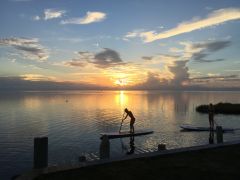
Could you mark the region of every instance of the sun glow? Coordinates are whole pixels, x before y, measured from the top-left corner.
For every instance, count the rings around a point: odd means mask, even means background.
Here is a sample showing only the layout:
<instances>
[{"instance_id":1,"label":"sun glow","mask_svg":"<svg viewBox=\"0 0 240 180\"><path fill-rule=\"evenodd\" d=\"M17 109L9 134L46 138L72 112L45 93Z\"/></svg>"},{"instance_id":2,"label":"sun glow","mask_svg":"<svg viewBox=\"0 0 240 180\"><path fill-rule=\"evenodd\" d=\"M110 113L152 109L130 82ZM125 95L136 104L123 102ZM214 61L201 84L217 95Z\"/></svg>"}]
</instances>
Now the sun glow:
<instances>
[{"instance_id":1,"label":"sun glow","mask_svg":"<svg viewBox=\"0 0 240 180\"><path fill-rule=\"evenodd\" d=\"M126 86L127 84L127 83L126 79L117 79L115 82L116 85L121 86Z\"/></svg>"}]
</instances>

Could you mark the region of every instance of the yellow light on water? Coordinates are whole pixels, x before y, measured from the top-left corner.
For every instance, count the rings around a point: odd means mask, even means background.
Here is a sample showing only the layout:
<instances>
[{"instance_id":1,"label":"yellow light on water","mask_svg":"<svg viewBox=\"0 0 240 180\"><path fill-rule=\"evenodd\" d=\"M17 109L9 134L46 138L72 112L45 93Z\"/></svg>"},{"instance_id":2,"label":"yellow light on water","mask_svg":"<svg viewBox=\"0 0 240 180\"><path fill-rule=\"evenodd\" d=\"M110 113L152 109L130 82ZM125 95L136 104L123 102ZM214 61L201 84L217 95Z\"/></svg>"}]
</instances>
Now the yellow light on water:
<instances>
[{"instance_id":1,"label":"yellow light on water","mask_svg":"<svg viewBox=\"0 0 240 180\"><path fill-rule=\"evenodd\" d=\"M122 107L124 106L125 108L126 104L128 104L128 95L123 91L119 91L119 92L115 97L116 103Z\"/></svg>"}]
</instances>

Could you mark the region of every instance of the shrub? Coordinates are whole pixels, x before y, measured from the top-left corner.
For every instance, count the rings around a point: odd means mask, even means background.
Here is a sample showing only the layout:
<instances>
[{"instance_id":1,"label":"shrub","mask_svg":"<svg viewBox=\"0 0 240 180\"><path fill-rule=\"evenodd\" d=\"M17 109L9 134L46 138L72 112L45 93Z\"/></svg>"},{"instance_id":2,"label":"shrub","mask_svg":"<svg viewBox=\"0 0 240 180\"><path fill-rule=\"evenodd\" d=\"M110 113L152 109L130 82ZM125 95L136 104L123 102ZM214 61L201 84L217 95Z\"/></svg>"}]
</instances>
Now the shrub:
<instances>
[{"instance_id":1,"label":"shrub","mask_svg":"<svg viewBox=\"0 0 240 180\"><path fill-rule=\"evenodd\" d=\"M214 112L217 114L240 114L240 104L224 103L221 102L217 104L212 105L214 106ZM196 111L202 113L208 113L209 105L198 105L200 106L196 107Z\"/></svg>"}]
</instances>

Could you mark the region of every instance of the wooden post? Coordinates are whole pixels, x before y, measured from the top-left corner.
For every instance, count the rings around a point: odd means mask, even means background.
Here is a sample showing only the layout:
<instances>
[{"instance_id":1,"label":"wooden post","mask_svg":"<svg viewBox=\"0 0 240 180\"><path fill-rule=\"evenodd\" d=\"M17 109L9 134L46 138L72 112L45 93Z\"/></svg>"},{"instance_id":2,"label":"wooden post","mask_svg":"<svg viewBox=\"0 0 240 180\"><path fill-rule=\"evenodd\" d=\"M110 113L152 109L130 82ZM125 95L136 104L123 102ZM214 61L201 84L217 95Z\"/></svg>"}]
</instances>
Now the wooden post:
<instances>
[{"instance_id":1,"label":"wooden post","mask_svg":"<svg viewBox=\"0 0 240 180\"><path fill-rule=\"evenodd\" d=\"M166 150L166 144L159 144L158 147L158 151L165 150Z\"/></svg>"},{"instance_id":2,"label":"wooden post","mask_svg":"<svg viewBox=\"0 0 240 180\"><path fill-rule=\"evenodd\" d=\"M79 162L86 162L86 156L82 155L84 156L80 156L79 158Z\"/></svg>"},{"instance_id":3,"label":"wooden post","mask_svg":"<svg viewBox=\"0 0 240 180\"><path fill-rule=\"evenodd\" d=\"M109 136L103 135L102 138L100 146L100 159L105 159L110 157L110 143L108 137Z\"/></svg>"},{"instance_id":4,"label":"wooden post","mask_svg":"<svg viewBox=\"0 0 240 180\"><path fill-rule=\"evenodd\" d=\"M223 131L221 126L217 126L216 128L217 138L217 143L223 143Z\"/></svg>"},{"instance_id":5,"label":"wooden post","mask_svg":"<svg viewBox=\"0 0 240 180\"><path fill-rule=\"evenodd\" d=\"M38 137L34 138L34 165L33 163L34 169L40 168L44 168L48 166L48 137Z\"/></svg>"}]
</instances>

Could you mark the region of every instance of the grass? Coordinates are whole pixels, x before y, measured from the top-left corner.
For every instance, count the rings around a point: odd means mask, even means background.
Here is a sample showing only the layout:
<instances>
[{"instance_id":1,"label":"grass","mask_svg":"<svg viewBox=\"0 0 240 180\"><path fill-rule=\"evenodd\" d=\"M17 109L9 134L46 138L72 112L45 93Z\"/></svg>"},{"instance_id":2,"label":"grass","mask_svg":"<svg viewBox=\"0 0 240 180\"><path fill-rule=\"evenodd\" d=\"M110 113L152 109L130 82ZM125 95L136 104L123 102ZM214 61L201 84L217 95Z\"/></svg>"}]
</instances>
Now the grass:
<instances>
[{"instance_id":1,"label":"grass","mask_svg":"<svg viewBox=\"0 0 240 180\"><path fill-rule=\"evenodd\" d=\"M217 103L219 104L214 104L214 113L219 114L240 114L240 104L224 103ZM209 105L201 105L197 107L196 106L196 111L202 113L208 113L208 111Z\"/></svg>"}]
</instances>

